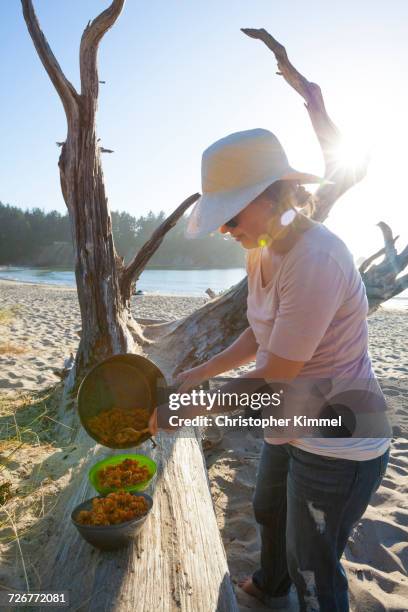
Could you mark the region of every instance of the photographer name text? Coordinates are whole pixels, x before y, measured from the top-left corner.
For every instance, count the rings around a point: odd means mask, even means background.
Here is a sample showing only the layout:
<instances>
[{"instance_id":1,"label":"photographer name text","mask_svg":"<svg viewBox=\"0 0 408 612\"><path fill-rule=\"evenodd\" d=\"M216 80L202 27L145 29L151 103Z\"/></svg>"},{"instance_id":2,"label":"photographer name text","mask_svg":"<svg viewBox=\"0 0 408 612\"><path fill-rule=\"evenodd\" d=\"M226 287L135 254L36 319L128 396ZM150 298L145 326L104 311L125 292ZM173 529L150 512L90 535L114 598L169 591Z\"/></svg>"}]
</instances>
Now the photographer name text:
<instances>
[{"instance_id":1,"label":"photographer name text","mask_svg":"<svg viewBox=\"0 0 408 612\"><path fill-rule=\"evenodd\" d=\"M246 417L242 416L232 416L222 414L213 416L205 415L196 416L191 418L181 417L177 415L170 415L168 424L172 427L207 427L215 425L219 427L260 427L264 428L269 427L308 427L342 427L342 418L340 415L336 418L313 418L301 415L285 418L278 418L271 416L266 418L253 416Z\"/></svg>"}]
</instances>

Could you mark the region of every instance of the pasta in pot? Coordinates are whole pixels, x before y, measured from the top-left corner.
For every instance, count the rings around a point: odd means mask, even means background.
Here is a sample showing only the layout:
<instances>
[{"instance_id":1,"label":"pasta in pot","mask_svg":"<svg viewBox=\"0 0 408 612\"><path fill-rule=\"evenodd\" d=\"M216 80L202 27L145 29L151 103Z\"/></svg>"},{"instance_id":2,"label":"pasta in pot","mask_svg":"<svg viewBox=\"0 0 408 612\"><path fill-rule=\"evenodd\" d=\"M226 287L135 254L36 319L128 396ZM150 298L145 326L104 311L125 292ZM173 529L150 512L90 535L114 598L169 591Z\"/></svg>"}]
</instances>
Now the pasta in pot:
<instances>
[{"instance_id":1,"label":"pasta in pot","mask_svg":"<svg viewBox=\"0 0 408 612\"><path fill-rule=\"evenodd\" d=\"M128 445L137 444L141 437L140 431L146 428L149 420L150 413L147 408L136 407L131 409L122 409L114 406L114 408L102 411L95 416L89 418L87 422L88 427L91 432L98 440L102 444L106 446Z\"/></svg>"}]
</instances>

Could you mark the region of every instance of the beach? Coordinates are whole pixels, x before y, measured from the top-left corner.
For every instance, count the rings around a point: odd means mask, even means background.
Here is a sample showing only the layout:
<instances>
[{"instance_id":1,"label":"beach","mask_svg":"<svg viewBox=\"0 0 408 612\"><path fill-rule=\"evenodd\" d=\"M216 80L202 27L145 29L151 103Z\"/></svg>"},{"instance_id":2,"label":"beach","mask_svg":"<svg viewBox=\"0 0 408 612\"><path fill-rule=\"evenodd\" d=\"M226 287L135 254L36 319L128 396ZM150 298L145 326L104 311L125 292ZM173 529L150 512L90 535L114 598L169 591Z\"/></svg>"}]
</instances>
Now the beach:
<instances>
[{"instance_id":1,"label":"beach","mask_svg":"<svg viewBox=\"0 0 408 612\"><path fill-rule=\"evenodd\" d=\"M381 381L384 393L399 419L394 431L389 467L380 487L373 497L370 506L352 534L343 559L349 580L352 610L358 612L403 611L407 609L408 593L408 441L405 434L408 421L408 364L406 340L407 336L408 311L381 309L369 318L370 351L374 369ZM29 284L0 280L0 310L9 314L0 321L0 391L3 411L6 399L27 393L40 391L58 382L65 360L75 353L79 341L80 319L76 290L68 287ZM258 459L262 441L261 432L252 429L224 435L220 443L205 452L214 507L226 551L231 577L234 582L256 569L259 557L259 539L251 508ZM207 296L199 297L141 295L132 297L132 311L135 317L162 320L174 320L187 315L208 301ZM17 488L23 480L26 456L20 451L20 459L15 458L1 475ZM236 591L241 610L267 610L237 587ZM40 455L45 460L49 451L45 448L36 454L27 448L30 462L35 463ZM0 572L0 582L4 583L11 575L11 566ZM54 478L51 485L56 490L65 483ZM79 461L75 453L67 461ZM27 516L27 526L31 519Z\"/></svg>"}]
</instances>

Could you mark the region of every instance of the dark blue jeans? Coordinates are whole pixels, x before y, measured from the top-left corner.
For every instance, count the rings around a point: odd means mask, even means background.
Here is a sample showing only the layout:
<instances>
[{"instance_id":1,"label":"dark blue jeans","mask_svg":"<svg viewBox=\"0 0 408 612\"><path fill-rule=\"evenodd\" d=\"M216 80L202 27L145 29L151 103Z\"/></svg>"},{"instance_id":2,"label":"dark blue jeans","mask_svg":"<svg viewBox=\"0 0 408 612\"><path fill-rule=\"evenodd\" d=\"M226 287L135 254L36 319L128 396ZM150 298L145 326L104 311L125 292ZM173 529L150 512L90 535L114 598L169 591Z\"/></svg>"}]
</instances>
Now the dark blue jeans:
<instances>
[{"instance_id":1,"label":"dark blue jeans","mask_svg":"<svg viewBox=\"0 0 408 612\"><path fill-rule=\"evenodd\" d=\"M387 467L389 451L380 457L365 461L354 461L327 457L303 451L289 444L275 445L264 443L262 451L253 503L256 521L260 525L261 539L261 567L253 574L253 582L265 593L265 603L274 604L274 599L287 595L293 582L296 588L301 612L347 612L349 608L347 579L340 561L352 528L365 512L372 494L378 487Z\"/></svg>"}]
</instances>

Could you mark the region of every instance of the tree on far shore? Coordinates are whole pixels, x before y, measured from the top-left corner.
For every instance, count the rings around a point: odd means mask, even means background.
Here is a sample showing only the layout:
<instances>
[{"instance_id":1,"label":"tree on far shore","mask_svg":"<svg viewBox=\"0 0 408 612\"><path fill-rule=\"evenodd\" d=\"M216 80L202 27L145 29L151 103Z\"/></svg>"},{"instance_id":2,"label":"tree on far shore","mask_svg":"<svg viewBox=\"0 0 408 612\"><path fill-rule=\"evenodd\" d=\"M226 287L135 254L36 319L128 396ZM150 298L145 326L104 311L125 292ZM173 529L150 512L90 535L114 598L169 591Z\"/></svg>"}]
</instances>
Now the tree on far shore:
<instances>
[{"instance_id":1,"label":"tree on far shore","mask_svg":"<svg viewBox=\"0 0 408 612\"><path fill-rule=\"evenodd\" d=\"M0 202L0 265L14 265L60 267L68 268L73 267L73 250L69 216L56 211L46 212L38 208L24 211L15 206L5 205ZM244 267L245 263L243 251L235 241L223 239L220 235L209 236L197 241L189 241L183 236L187 218L182 217L171 232L166 235L160 248L148 263L146 267L181 268L213 268ZM142 247L153 231L159 227L165 218L164 211L156 214L151 211L137 218L126 212L111 211L112 231L115 247L119 255L128 263L136 251Z\"/></svg>"}]
</instances>

